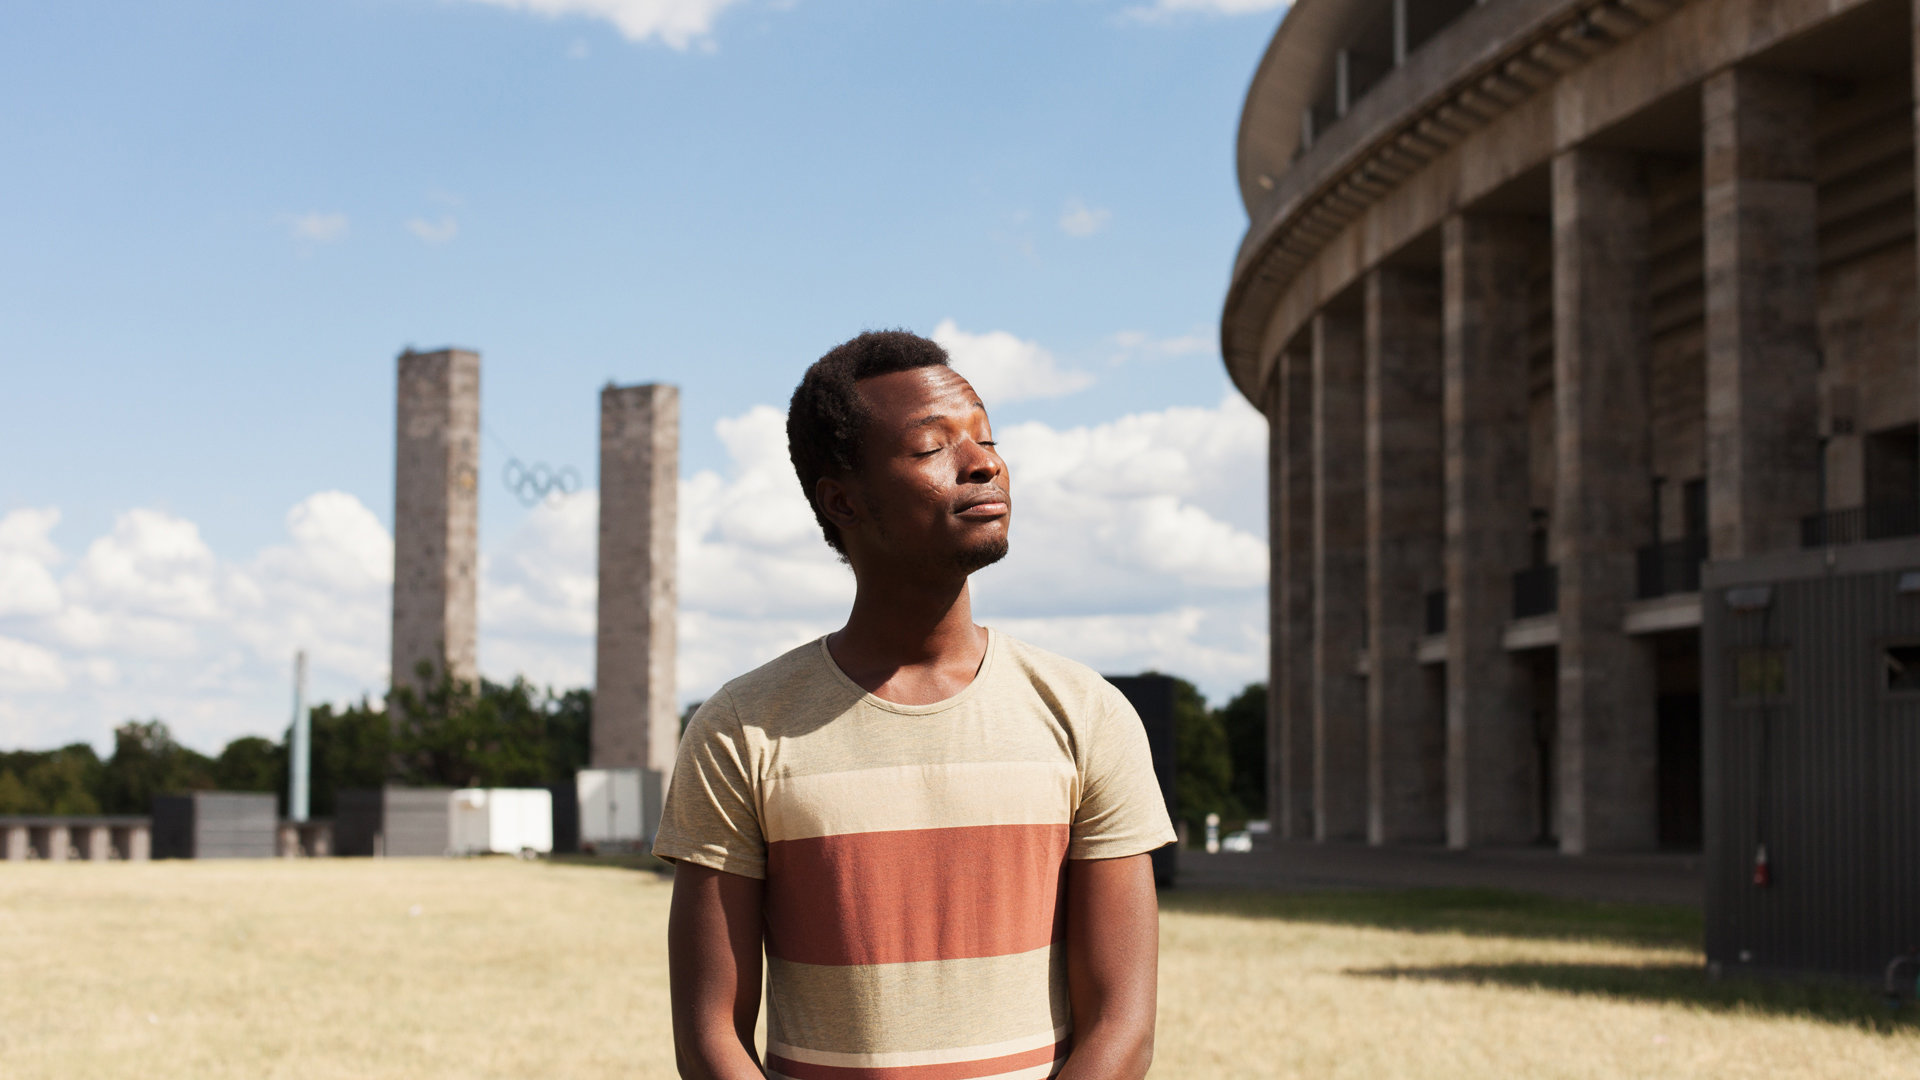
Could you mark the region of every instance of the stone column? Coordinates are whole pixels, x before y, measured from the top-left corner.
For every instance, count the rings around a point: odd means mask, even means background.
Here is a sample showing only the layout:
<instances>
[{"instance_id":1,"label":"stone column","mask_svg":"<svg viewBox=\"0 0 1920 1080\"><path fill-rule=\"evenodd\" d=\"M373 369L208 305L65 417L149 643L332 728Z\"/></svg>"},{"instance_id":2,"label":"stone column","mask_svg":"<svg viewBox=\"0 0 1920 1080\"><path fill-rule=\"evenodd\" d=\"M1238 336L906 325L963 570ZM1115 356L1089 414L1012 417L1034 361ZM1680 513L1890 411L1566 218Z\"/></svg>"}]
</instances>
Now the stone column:
<instances>
[{"instance_id":1,"label":"stone column","mask_svg":"<svg viewBox=\"0 0 1920 1080\"><path fill-rule=\"evenodd\" d=\"M1314 827L1313 525L1312 476L1312 352L1297 348L1281 352L1272 386L1276 409L1270 422L1271 547L1273 562L1270 586L1273 692L1269 694L1269 757L1275 769L1269 780L1270 801L1277 807L1279 836L1286 839L1312 839Z\"/></svg>"},{"instance_id":2,"label":"stone column","mask_svg":"<svg viewBox=\"0 0 1920 1080\"><path fill-rule=\"evenodd\" d=\"M1445 577L1447 594L1446 729L1447 843L1454 848L1525 843L1535 838L1536 772L1528 674L1504 648L1503 632L1512 612L1511 574L1527 563L1529 536L1527 287L1541 229L1522 218L1455 215L1443 223L1443 390Z\"/></svg>"},{"instance_id":3,"label":"stone column","mask_svg":"<svg viewBox=\"0 0 1920 1080\"><path fill-rule=\"evenodd\" d=\"M1735 67L1707 78L1702 90L1708 466L1711 558L1721 560L1798 547L1800 517L1819 511L1821 452L1818 436L1818 267L1814 141L1815 92L1809 78Z\"/></svg>"},{"instance_id":4,"label":"stone column","mask_svg":"<svg viewBox=\"0 0 1920 1080\"><path fill-rule=\"evenodd\" d=\"M1553 160L1556 478L1559 584L1558 788L1561 850L1567 854L1657 846L1657 733L1655 673L1651 648L1622 630L1626 605L1636 596L1636 550L1652 538L1648 377L1650 354L1648 263L1649 205L1639 161L1627 154L1575 147Z\"/></svg>"},{"instance_id":5,"label":"stone column","mask_svg":"<svg viewBox=\"0 0 1920 1080\"><path fill-rule=\"evenodd\" d=\"M128 827L125 842L125 859L131 862L145 862L151 860L151 829L149 824L143 823Z\"/></svg>"},{"instance_id":6,"label":"stone column","mask_svg":"<svg viewBox=\"0 0 1920 1080\"><path fill-rule=\"evenodd\" d=\"M1364 354L1359 313L1325 309L1313 318L1313 484L1315 602L1313 627L1315 836L1320 841L1360 839L1365 836L1367 799L1366 686L1355 667L1365 643L1366 562Z\"/></svg>"},{"instance_id":7,"label":"stone column","mask_svg":"<svg viewBox=\"0 0 1920 1080\"><path fill-rule=\"evenodd\" d=\"M601 395L600 495L598 554L598 621L591 757L595 768L640 768L669 777L679 737L674 678L677 606L675 533L677 514L678 393L673 385L649 384L629 387L606 386ZM658 822L660 806L648 805L643 826L649 835Z\"/></svg>"},{"instance_id":8,"label":"stone column","mask_svg":"<svg viewBox=\"0 0 1920 1080\"><path fill-rule=\"evenodd\" d=\"M471 351L450 349L429 353L404 352L398 359L398 376L391 677L396 686L414 681L417 664L431 663L436 679L444 672L469 681L476 676L477 516L479 451L479 356Z\"/></svg>"},{"instance_id":9,"label":"stone column","mask_svg":"<svg viewBox=\"0 0 1920 1080\"><path fill-rule=\"evenodd\" d=\"M53 824L45 828L45 856L48 862L68 862L72 845L72 839L69 827L64 824Z\"/></svg>"},{"instance_id":10,"label":"stone column","mask_svg":"<svg viewBox=\"0 0 1920 1080\"><path fill-rule=\"evenodd\" d=\"M112 858L111 827L106 825L84 826L83 856L89 861L106 862Z\"/></svg>"},{"instance_id":11,"label":"stone column","mask_svg":"<svg viewBox=\"0 0 1920 1080\"><path fill-rule=\"evenodd\" d=\"M1440 842L1445 836L1445 714L1429 690L1429 676L1415 656L1425 628L1425 593L1442 579L1444 550L1441 391L1441 288L1430 271L1383 267L1370 272L1365 283L1365 402L1368 650L1367 713L1368 743L1368 839L1371 844Z\"/></svg>"},{"instance_id":12,"label":"stone column","mask_svg":"<svg viewBox=\"0 0 1920 1080\"><path fill-rule=\"evenodd\" d=\"M24 861L30 857L30 841L28 827L24 825L12 824L0 826L0 860L9 861Z\"/></svg>"}]
</instances>

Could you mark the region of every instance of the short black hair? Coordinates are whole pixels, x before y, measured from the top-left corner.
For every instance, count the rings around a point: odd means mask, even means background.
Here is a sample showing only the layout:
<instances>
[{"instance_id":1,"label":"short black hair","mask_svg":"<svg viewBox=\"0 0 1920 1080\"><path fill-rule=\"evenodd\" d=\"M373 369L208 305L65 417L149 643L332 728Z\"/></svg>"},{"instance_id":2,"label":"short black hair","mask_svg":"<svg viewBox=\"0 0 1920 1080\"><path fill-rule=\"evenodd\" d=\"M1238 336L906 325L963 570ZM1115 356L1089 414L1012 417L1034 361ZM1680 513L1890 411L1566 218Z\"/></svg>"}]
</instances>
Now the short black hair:
<instances>
[{"instance_id":1,"label":"short black hair","mask_svg":"<svg viewBox=\"0 0 1920 1080\"><path fill-rule=\"evenodd\" d=\"M829 545L843 556L847 553L837 527L822 513L816 494L817 482L824 477L846 475L858 469L862 460L862 439L869 419L855 386L861 380L907 370L949 365L948 353L937 343L906 330L866 331L830 350L810 366L790 399L787 427L790 458L803 490Z\"/></svg>"}]
</instances>

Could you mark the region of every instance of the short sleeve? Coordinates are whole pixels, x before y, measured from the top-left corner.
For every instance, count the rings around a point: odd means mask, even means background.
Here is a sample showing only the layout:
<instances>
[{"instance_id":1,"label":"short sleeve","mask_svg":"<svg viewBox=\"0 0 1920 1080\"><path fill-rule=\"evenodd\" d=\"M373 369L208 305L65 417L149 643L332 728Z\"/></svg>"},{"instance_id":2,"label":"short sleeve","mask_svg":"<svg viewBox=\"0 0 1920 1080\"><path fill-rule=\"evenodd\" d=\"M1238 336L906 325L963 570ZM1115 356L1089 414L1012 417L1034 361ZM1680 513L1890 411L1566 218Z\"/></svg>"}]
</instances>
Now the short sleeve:
<instances>
[{"instance_id":1,"label":"short sleeve","mask_svg":"<svg viewBox=\"0 0 1920 1080\"><path fill-rule=\"evenodd\" d=\"M1079 745L1081 796L1071 827L1068 855L1071 859L1117 859L1150 851L1177 840L1153 765L1144 725L1132 707L1120 693L1103 682Z\"/></svg>"},{"instance_id":2,"label":"short sleeve","mask_svg":"<svg viewBox=\"0 0 1920 1080\"><path fill-rule=\"evenodd\" d=\"M725 689L700 707L681 740L659 830L654 840L653 853L664 860L685 862L745 877L765 878L765 844L757 809L758 805L740 722Z\"/></svg>"}]
</instances>

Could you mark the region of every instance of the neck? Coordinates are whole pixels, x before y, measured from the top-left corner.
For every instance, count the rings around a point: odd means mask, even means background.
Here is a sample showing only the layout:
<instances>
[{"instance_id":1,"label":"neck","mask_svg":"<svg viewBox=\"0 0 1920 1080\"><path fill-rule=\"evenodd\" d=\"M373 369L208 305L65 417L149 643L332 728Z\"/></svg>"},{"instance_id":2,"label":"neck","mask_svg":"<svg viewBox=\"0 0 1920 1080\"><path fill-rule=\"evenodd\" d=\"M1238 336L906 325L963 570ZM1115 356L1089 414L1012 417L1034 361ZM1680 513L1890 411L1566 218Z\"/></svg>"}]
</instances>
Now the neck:
<instances>
[{"instance_id":1,"label":"neck","mask_svg":"<svg viewBox=\"0 0 1920 1080\"><path fill-rule=\"evenodd\" d=\"M869 573L858 575L856 597L846 625L828 637L828 648L841 668L852 680L882 697L906 703L926 703L941 700L967 685L983 658L987 635L973 623L967 576L936 580Z\"/></svg>"},{"instance_id":2,"label":"neck","mask_svg":"<svg viewBox=\"0 0 1920 1080\"><path fill-rule=\"evenodd\" d=\"M835 634L832 644L873 662L887 661L904 667L936 661L959 652L977 652L981 632L972 622L969 583L965 575L942 581L889 579L867 574L858 580L855 599L845 627Z\"/></svg>"}]
</instances>

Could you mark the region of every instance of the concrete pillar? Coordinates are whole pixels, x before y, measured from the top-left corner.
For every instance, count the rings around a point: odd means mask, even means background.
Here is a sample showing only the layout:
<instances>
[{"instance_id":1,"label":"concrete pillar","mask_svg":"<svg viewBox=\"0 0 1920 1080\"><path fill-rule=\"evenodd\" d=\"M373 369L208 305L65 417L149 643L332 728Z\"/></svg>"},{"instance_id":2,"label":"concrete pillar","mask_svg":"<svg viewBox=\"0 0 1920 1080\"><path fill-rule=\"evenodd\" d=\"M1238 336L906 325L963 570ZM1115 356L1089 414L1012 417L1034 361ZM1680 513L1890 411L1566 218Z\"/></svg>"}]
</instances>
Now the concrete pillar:
<instances>
[{"instance_id":1,"label":"concrete pillar","mask_svg":"<svg viewBox=\"0 0 1920 1080\"><path fill-rule=\"evenodd\" d=\"M72 837L69 827L64 824L51 824L44 829L44 856L49 862L68 862L72 846Z\"/></svg>"},{"instance_id":2,"label":"concrete pillar","mask_svg":"<svg viewBox=\"0 0 1920 1080\"><path fill-rule=\"evenodd\" d=\"M125 838L124 858L130 862L145 862L151 860L151 827L147 824L139 824L128 827Z\"/></svg>"},{"instance_id":3,"label":"concrete pillar","mask_svg":"<svg viewBox=\"0 0 1920 1080\"><path fill-rule=\"evenodd\" d=\"M1447 843L1454 848L1525 843L1534 839L1537 783L1530 700L1530 675L1504 647L1503 632L1512 612L1511 574L1527 562L1529 551L1528 356L1529 318L1525 296L1542 230L1528 219L1457 214L1443 223L1443 319L1444 557L1447 598L1446 659L1446 747Z\"/></svg>"},{"instance_id":4,"label":"concrete pillar","mask_svg":"<svg viewBox=\"0 0 1920 1080\"><path fill-rule=\"evenodd\" d=\"M1324 308L1312 321L1312 387L1314 576L1317 583L1313 619L1315 835L1317 840L1351 840L1365 837L1367 797L1366 685L1355 669L1365 644L1366 564L1364 353L1361 319L1356 312Z\"/></svg>"},{"instance_id":5,"label":"concrete pillar","mask_svg":"<svg viewBox=\"0 0 1920 1080\"><path fill-rule=\"evenodd\" d=\"M102 862L110 860L112 856L111 827L100 823L99 825L83 826L81 849L84 858L89 861Z\"/></svg>"},{"instance_id":6,"label":"concrete pillar","mask_svg":"<svg viewBox=\"0 0 1920 1080\"><path fill-rule=\"evenodd\" d=\"M0 825L0 860L9 861L23 861L30 858L30 840L27 826L18 824Z\"/></svg>"},{"instance_id":7,"label":"concrete pillar","mask_svg":"<svg viewBox=\"0 0 1920 1080\"><path fill-rule=\"evenodd\" d=\"M1707 78L1702 89L1708 465L1711 558L1722 560L1799 547L1799 518L1820 511L1821 451L1818 436L1818 265L1814 144L1815 90L1809 78L1734 67Z\"/></svg>"},{"instance_id":8,"label":"concrete pillar","mask_svg":"<svg viewBox=\"0 0 1920 1080\"><path fill-rule=\"evenodd\" d=\"M1653 538L1648 384L1650 360L1648 245L1650 210L1640 163L1628 154L1575 147L1553 160L1556 482L1559 582L1558 808L1561 850L1567 854L1657 846L1657 734L1655 670L1650 646L1623 631L1624 608L1636 596L1636 551Z\"/></svg>"},{"instance_id":9,"label":"concrete pillar","mask_svg":"<svg viewBox=\"0 0 1920 1080\"><path fill-rule=\"evenodd\" d=\"M650 384L627 387L606 386L601 395L600 497L598 553L598 621L591 757L595 768L639 768L670 776L679 734L674 682L675 666L678 391L672 385ZM660 806L648 805L643 825L649 834L658 821Z\"/></svg>"},{"instance_id":10,"label":"concrete pillar","mask_svg":"<svg viewBox=\"0 0 1920 1080\"><path fill-rule=\"evenodd\" d=\"M1431 691L1431 675L1417 662L1416 649L1425 632L1425 594L1442 580L1444 550L1441 391L1441 288L1432 271L1384 267L1371 271L1365 283L1365 402L1368 650L1367 711L1368 745L1368 839L1371 844L1440 842L1445 836L1445 707Z\"/></svg>"},{"instance_id":11,"label":"concrete pillar","mask_svg":"<svg viewBox=\"0 0 1920 1080\"><path fill-rule=\"evenodd\" d=\"M436 679L445 671L462 680L476 676L477 519L479 450L479 356L473 352L450 349L429 353L404 352L398 359L398 375L391 676L396 686L413 680L419 662L431 663Z\"/></svg>"},{"instance_id":12,"label":"concrete pillar","mask_svg":"<svg viewBox=\"0 0 1920 1080\"><path fill-rule=\"evenodd\" d=\"M1274 411L1270 422L1271 556L1270 598L1272 691L1269 695L1270 800L1276 805L1278 834L1285 839L1311 839L1314 835L1314 724L1313 630L1312 373L1311 350L1291 349L1279 355L1273 385Z\"/></svg>"}]
</instances>

